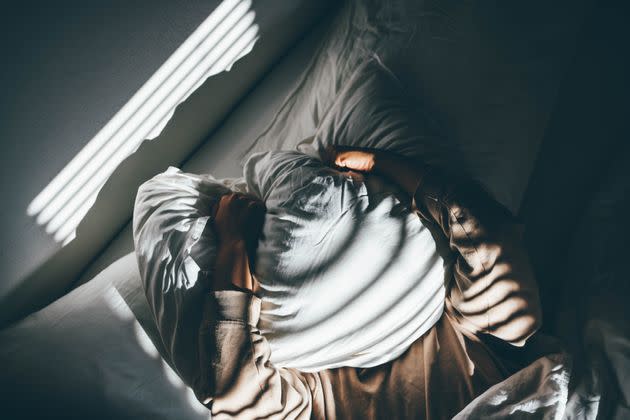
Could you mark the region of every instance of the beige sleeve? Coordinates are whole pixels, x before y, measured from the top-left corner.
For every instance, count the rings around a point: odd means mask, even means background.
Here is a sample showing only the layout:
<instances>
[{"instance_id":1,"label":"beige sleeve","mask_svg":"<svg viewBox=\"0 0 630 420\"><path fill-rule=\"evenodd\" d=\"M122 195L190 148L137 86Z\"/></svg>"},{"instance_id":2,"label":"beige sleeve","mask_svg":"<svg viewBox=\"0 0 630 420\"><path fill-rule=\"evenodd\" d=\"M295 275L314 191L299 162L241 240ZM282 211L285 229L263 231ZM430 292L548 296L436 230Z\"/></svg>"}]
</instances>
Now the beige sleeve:
<instances>
[{"instance_id":1,"label":"beige sleeve","mask_svg":"<svg viewBox=\"0 0 630 420\"><path fill-rule=\"evenodd\" d=\"M329 381L318 373L303 373L294 369L276 368L270 362L270 348L267 341L257 328L260 311L260 299L250 294L238 291L220 291L208 296L204 310L204 316L199 333L201 380L195 386L196 397L209 408L215 419L232 418L250 419L255 418L293 419L324 418L335 416Z\"/></svg>"},{"instance_id":2,"label":"beige sleeve","mask_svg":"<svg viewBox=\"0 0 630 420\"><path fill-rule=\"evenodd\" d=\"M453 282L447 295L447 305L451 305L461 325L473 333L484 332L519 346L540 327L541 319L540 302L537 285L527 253L522 243L522 227L507 209L500 204L482 187L473 181L457 177L432 169L424 174L414 194L413 205L420 217L438 228L454 256Z\"/></svg>"}]
</instances>

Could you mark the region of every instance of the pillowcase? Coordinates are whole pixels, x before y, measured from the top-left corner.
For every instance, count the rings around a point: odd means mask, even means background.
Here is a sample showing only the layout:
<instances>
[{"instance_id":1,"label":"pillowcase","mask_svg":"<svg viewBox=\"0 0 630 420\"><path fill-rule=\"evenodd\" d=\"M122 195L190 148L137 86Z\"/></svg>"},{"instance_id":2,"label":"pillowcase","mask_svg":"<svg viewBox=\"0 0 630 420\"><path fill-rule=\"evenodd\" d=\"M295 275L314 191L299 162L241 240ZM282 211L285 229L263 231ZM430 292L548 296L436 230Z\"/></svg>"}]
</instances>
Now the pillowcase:
<instances>
[{"instance_id":1,"label":"pillowcase","mask_svg":"<svg viewBox=\"0 0 630 420\"><path fill-rule=\"evenodd\" d=\"M255 272L262 288L262 307L259 327L271 346L271 360L277 365L311 371L342 366L369 367L388 362L401 354L439 319L443 310L444 294L444 266L430 232L409 208L409 204L398 199L394 189L375 176L366 176L352 172L341 172L325 166L321 161L298 152L271 152L253 155L245 164L245 175L250 191L265 201L267 213L255 263Z\"/></svg>"},{"instance_id":2,"label":"pillowcase","mask_svg":"<svg viewBox=\"0 0 630 420\"><path fill-rule=\"evenodd\" d=\"M267 127L254 141L251 147L242 157L242 164L253 154L274 150L295 150L296 143L306 138L312 139L322 119L327 112L347 80L359 64L379 50L379 46L389 40L392 33L401 31L399 25L385 18L395 2L375 2L351 1L342 3L342 7L326 23L323 33L318 34L317 42L320 46L312 56L310 63L304 67L304 72L294 84L293 89L282 103ZM301 50L306 47L302 42L296 49Z\"/></svg>"},{"instance_id":3,"label":"pillowcase","mask_svg":"<svg viewBox=\"0 0 630 420\"><path fill-rule=\"evenodd\" d=\"M347 74L343 84L338 86L334 96L328 99L329 104L324 112L318 116L317 125L308 130L293 128L305 125L300 119L291 118L285 119L283 129L277 133L279 137L269 144L269 148L262 148L258 143L251 149L263 153L268 150L296 150L326 161L328 146L345 146L384 149L432 165L465 171L467 167L456 147L450 142L438 135L433 123L426 115L426 111L406 94L403 86L395 75L376 57L371 57L356 65L353 71Z\"/></svg>"},{"instance_id":4,"label":"pillowcase","mask_svg":"<svg viewBox=\"0 0 630 420\"><path fill-rule=\"evenodd\" d=\"M539 5L527 1L510 7L498 7L493 3L430 0L396 2L347 2L322 40L322 46L291 93L279 108L274 119L245 155L272 150L298 150L298 143L321 132L324 119L344 120L348 110L340 97L355 90L348 84L366 82L386 82L381 91L387 97L387 89L402 90L412 103L422 103L422 109L409 114L412 120L422 121L420 128L428 129L426 115L431 117L431 129L421 132L433 147L432 133L440 133L437 147L448 146L445 164L460 171L464 170L479 181L514 213L518 211L556 100L558 89L574 54L577 34L584 18L584 8L546 7L543 14ZM390 83L385 76L372 79L356 77L362 72L379 71L378 66L395 75L396 84ZM361 143L361 138L351 135L333 141ZM428 160L434 157L432 148ZM352 124L360 130L361 124Z\"/></svg>"},{"instance_id":5,"label":"pillowcase","mask_svg":"<svg viewBox=\"0 0 630 420\"><path fill-rule=\"evenodd\" d=\"M312 146L320 157L325 158L327 146L348 146L383 149L427 163L439 166L455 167L461 170L462 164L455 149L436 133L431 122L422 108L408 97L397 77L375 57L359 65L341 88L332 104L320 121L315 133Z\"/></svg>"}]
</instances>

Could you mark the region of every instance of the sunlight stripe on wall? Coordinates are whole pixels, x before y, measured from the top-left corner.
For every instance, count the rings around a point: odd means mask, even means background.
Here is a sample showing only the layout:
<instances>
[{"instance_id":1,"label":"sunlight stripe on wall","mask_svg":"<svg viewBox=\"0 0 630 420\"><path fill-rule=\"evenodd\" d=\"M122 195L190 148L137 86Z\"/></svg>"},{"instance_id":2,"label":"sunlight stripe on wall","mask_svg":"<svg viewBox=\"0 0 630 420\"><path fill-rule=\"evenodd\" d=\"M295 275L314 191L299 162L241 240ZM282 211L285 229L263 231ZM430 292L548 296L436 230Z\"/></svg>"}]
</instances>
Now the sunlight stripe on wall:
<instances>
[{"instance_id":1,"label":"sunlight stripe on wall","mask_svg":"<svg viewBox=\"0 0 630 420\"><path fill-rule=\"evenodd\" d=\"M195 91L207 78L222 71L230 69L234 62L251 51L258 38L258 26L255 22L255 13L251 8L251 0L224 0L96 135L31 202L27 209L27 214L35 217L38 224L46 226L46 232L52 235L56 241L66 243L73 239L77 227L96 200L98 193L107 180L124 159L134 152L144 140L157 137L169 121L176 107Z\"/></svg>"}]
</instances>

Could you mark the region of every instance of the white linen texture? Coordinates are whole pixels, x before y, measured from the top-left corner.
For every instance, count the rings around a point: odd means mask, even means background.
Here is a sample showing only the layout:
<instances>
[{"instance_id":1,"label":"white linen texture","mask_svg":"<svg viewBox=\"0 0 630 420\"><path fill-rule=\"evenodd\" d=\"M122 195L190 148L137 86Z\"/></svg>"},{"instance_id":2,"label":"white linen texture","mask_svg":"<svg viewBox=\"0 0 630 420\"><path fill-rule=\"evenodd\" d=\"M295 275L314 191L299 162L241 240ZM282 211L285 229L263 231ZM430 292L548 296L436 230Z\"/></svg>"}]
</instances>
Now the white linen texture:
<instances>
[{"instance_id":1,"label":"white linen texture","mask_svg":"<svg viewBox=\"0 0 630 420\"><path fill-rule=\"evenodd\" d=\"M262 305L259 327L269 342L272 350L271 360L277 365L311 371L342 366L366 367L375 366L395 359L436 322L442 314L444 298L444 266L430 232L410 209L409 204L398 199L392 186L376 177L334 170L317 159L298 152L287 151L255 154L245 163L245 177L251 192L264 200L267 210L263 231L256 257L256 274L262 289Z\"/></svg>"}]
</instances>

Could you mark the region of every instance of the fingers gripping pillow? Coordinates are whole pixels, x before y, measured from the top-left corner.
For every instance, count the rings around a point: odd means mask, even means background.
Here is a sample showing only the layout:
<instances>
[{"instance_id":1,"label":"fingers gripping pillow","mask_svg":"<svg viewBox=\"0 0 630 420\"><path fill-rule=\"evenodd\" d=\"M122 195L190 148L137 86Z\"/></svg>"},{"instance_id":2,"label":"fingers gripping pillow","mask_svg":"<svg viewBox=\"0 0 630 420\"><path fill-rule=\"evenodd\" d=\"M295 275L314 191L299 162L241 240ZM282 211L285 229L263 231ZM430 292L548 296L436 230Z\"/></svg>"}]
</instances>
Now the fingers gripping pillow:
<instances>
[{"instance_id":1,"label":"fingers gripping pillow","mask_svg":"<svg viewBox=\"0 0 630 420\"><path fill-rule=\"evenodd\" d=\"M373 176L364 177L358 173L338 171L323 165L319 160L297 152L271 152L253 155L245 164L245 176L251 191L266 201L267 211L263 234L256 256L255 270L262 289L262 309L259 327L269 341L272 351L271 360L278 365L310 371L341 366L370 367L395 359L435 323L442 313L444 298L444 268L431 234L414 213L391 192L392 188Z\"/></svg>"}]
</instances>

